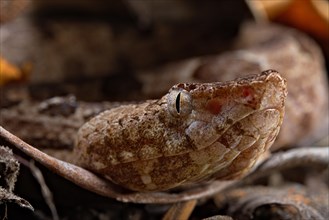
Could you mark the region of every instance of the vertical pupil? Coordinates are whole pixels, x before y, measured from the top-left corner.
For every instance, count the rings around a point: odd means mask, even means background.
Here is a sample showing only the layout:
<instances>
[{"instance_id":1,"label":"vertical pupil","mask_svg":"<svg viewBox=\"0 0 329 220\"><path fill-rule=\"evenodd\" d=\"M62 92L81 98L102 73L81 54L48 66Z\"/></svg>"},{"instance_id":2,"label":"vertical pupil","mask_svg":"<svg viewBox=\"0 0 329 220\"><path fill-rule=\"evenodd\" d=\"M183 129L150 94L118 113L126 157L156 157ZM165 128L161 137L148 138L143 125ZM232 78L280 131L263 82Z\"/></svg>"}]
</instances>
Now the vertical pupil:
<instances>
[{"instance_id":1,"label":"vertical pupil","mask_svg":"<svg viewBox=\"0 0 329 220\"><path fill-rule=\"evenodd\" d=\"M181 93L179 93L176 98L176 109L179 114L180 112L180 101Z\"/></svg>"}]
</instances>

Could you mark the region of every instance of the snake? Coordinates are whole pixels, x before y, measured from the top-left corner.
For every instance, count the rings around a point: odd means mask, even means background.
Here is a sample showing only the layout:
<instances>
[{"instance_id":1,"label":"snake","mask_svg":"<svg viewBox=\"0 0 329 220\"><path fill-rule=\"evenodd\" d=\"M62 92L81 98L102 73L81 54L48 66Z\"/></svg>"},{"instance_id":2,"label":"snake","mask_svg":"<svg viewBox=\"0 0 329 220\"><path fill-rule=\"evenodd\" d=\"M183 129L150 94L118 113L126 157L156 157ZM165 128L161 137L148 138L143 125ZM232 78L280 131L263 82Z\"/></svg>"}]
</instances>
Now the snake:
<instances>
[{"instance_id":1,"label":"snake","mask_svg":"<svg viewBox=\"0 0 329 220\"><path fill-rule=\"evenodd\" d=\"M143 87L144 94L152 94L163 98L132 104L122 103L99 105L69 103L64 102L64 109L76 109L68 117L56 114L63 106L52 103L53 109L42 108L23 104L17 108L1 109L0 122L20 137L39 146L45 141L45 146L73 146L73 140L76 136L73 158L75 163L127 189L143 192L154 192L187 187L214 180L228 180L241 178L253 169L269 151L277 150L284 146L303 146L322 134L322 126L326 120L328 107L326 78L324 77L323 58L313 41L300 34L271 26L261 27L249 27L248 31L241 31L240 50L229 52L213 57L197 58L166 66L158 71L142 76L143 81L147 81ZM179 83L168 90L167 85ZM261 73L262 70L273 68L279 71L269 70ZM86 122L91 115L100 114ZM289 86L287 95L287 81Z\"/></svg>"},{"instance_id":2,"label":"snake","mask_svg":"<svg viewBox=\"0 0 329 220\"><path fill-rule=\"evenodd\" d=\"M143 192L168 190L178 187L188 186L213 179L232 179L240 177L251 169L258 159L265 154L276 138L283 120L285 101L287 94L287 82L276 70L267 70L258 75L253 75L225 82L201 83L180 83L175 85L160 99L147 101L137 104L128 104L102 112L87 122L79 129L74 149L75 163L80 166L92 171L121 186L130 190Z\"/></svg>"}]
</instances>

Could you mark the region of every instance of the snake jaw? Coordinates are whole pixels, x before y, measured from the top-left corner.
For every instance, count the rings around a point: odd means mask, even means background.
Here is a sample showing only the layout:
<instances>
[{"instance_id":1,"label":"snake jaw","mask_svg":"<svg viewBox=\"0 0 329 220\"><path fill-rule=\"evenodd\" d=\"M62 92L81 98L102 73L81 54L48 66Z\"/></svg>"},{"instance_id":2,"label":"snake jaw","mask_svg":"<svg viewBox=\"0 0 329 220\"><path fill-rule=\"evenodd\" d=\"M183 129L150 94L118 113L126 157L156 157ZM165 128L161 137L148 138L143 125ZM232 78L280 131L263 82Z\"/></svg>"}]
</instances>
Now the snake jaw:
<instances>
[{"instance_id":1,"label":"snake jaw","mask_svg":"<svg viewBox=\"0 0 329 220\"><path fill-rule=\"evenodd\" d=\"M201 149L206 147L210 145L216 141L219 137L217 133L215 128L208 123L207 122L199 121L194 121L186 128L185 133L193 142L194 146L196 146L197 149Z\"/></svg>"}]
</instances>

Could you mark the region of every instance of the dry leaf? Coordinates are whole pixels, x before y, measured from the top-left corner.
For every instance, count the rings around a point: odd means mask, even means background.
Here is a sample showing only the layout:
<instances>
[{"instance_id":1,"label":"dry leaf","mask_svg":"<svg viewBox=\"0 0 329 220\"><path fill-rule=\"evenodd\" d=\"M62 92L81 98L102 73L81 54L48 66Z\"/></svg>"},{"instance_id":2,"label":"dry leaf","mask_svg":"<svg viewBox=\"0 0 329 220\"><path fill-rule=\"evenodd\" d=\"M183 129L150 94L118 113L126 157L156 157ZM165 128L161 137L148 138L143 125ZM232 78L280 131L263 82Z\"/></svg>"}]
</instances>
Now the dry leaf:
<instances>
[{"instance_id":1,"label":"dry leaf","mask_svg":"<svg viewBox=\"0 0 329 220\"><path fill-rule=\"evenodd\" d=\"M300 185L295 185L282 187L278 188L261 186L240 188L224 193L220 194L215 197L215 202L219 208L226 206L229 214L238 219L258 219L262 217L266 219L313 219L315 220L326 219L329 213L328 205L328 189L320 191L320 190L316 193Z\"/></svg>"},{"instance_id":2,"label":"dry leaf","mask_svg":"<svg viewBox=\"0 0 329 220\"><path fill-rule=\"evenodd\" d=\"M14 81L19 81L24 80L29 76L32 69L32 65L33 64L29 63L24 64L22 68L20 68L9 62L5 59L1 57L0 58L0 86L2 86Z\"/></svg>"},{"instance_id":3,"label":"dry leaf","mask_svg":"<svg viewBox=\"0 0 329 220\"><path fill-rule=\"evenodd\" d=\"M12 151L8 148L1 146L0 147L0 204L7 203L9 202L18 204L19 206L33 210L33 208L29 202L13 194L12 190L13 191L19 170L19 165L18 161L14 158Z\"/></svg>"},{"instance_id":4,"label":"dry leaf","mask_svg":"<svg viewBox=\"0 0 329 220\"><path fill-rule=\"evenodd\" d=\"M322 46L326 51L328 56L329 50L328 51L329 31L329 2L325 0L283 0L269 1L261 0L257 1L251 0L246 0L252 11L257 20L264 20L268 19L272 21L284 24L295 28L305 32L309 34L319 41Z\"/></svg>"}]
</instances>

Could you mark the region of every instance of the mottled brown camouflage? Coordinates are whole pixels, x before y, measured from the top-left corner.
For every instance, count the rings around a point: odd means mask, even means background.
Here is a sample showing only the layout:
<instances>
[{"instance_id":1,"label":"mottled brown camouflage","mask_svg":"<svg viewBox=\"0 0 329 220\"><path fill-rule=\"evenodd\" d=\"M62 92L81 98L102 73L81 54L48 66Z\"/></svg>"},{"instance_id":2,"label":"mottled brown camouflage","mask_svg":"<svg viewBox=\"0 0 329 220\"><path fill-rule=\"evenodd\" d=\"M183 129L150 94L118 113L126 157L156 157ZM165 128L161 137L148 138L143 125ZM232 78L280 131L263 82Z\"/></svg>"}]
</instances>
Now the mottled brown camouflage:
<instances>
[{"instance_id":1,"label":"mottled brown camouflage","mask_svg":"<svg viewBox=\"0 0 329 220\"><path fill-rule=\"evenodd\" d=\"M103 112L89 121L80 128L75 149L78 165L99 173L114 182L131 190L144 191L167 190L178 186L187 185L213 178L229 179L239 177L249 170L256 161L271 145L277 136L284 114L284 104L287 93L285 80L274 70L264 71L261 75L247 77L227 82L178 84L172 87L167 94L160 99L134 105L125 105Z\"/></svg>"}]
</instances>

